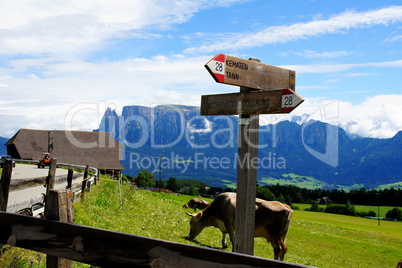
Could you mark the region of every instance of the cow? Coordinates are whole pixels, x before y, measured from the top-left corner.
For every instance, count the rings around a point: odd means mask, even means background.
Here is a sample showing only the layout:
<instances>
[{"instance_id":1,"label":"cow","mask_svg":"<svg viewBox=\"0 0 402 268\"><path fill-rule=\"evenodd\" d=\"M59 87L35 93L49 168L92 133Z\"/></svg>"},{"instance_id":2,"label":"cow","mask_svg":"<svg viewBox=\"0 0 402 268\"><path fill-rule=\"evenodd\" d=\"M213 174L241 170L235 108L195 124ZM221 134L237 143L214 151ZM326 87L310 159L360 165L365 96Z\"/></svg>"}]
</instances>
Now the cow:
<instances>
[{"instance_id":1,"label":"cow","mask_svg":"<svg viewBox=\"0 0 402 268\"><path fill-rule=\"evenodd\" d=\"M202 210L206 208L206 207L211 204L207 201L200 199L196 198L192 198L188 203L183 205L183 208L193 208L195 212L197 208Z\"/></svg>"},{"instance_id":2,"label":"cow","mask_svg":"<svg viewBox=\"0 0 402 268\"><path fill-rule=\"evenodd\" d=\"M255 205L255 224L254 237L264 237L272 245L274 252L274 259L283 261L287 249L285 245L285 241L293 211L289 206L277 201L267 201L257 198ZM232 251L234 251L234 236L236 201L236 193L222 193L207 207L199 213L190 214L186 212L187 215L191 216L190 225L190 230L187 239L192 240L196 238L202 231L206 227L213 226L220 229L222 233L222 248L227 248L226 235L228 232L232 245Z\"/></svg>"}]
</instances>

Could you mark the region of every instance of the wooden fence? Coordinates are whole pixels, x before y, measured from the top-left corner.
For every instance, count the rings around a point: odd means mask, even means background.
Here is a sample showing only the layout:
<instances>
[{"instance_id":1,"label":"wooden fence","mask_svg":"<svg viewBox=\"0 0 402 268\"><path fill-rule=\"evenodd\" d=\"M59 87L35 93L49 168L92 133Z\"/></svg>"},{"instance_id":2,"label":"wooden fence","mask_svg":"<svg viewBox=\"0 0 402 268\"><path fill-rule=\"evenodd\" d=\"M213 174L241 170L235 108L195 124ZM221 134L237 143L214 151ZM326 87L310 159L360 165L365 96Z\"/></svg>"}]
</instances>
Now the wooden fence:
<instances>
[{"instance_id":1,"label":"wooden fence","mask_svg":"<svg viewBox=\"0 0 402 268\"><path fill-rule=\"evenodd\" d=\"M48 254L47 261L47 267L71 267L71 260L101 267L189 267L193 268L210 267L236 268L247 267L306 267L306 266L256 257L242 254L166 241L77 225L71 223L73 217L69 211L68 207L72 207L72 192L68 190L57 191L49 189L46 199L45 219L15 214L1 211L5 210L7 202L2 182L9 183L10 179L2 178L12 173L6 169L2 174L0 193L0 244L6 244Z\"/></svg>"},{"instance_id":2,"label":"wooden fence","mask_svg":"<svg viewBox=\"0 0 402 268\"><path fill-rule=\"evenodd\" d=\"M241 254L160 240L72 224L9 213L0 212L0 243L7 244L40 252L55 256L102 267L199 267L307 267L305 266L277 261Z\"/></svg>"},{"instance_id":3,"label":"wooden fence","mask_svg":"<svg viewBox=\"0 0 402 268\"><path fill-rule=\"evenodd\" d=\"M73 193L74 197L82 192L83 183L85 188L89 188L96 182L97 174L97 169L88 167L87 174L77 173L73 173L73 168L80 170L86 170L86 166L71 165L67 164L62 164L58 163L56 167L62 167L69 168L68 176L54 176L55 182L66 182L66 189L70 189ZM23 211L30 212L34 216L38 216L44 213L45 194L41 194L36 196L31 197L21 200L12 202L8 202L6 212L18 213ZM19 182L18 185L27 184L46 185L48 176L37 178L27 180L24 182ZM83 176L83 181L80 183L72 184L73 178ZM88 177L88 172L91 171L94 173L92 176ZM12 186L17 184L12 182L11 180L10 187L12 190Z\"/></svg>"}]
</instances>

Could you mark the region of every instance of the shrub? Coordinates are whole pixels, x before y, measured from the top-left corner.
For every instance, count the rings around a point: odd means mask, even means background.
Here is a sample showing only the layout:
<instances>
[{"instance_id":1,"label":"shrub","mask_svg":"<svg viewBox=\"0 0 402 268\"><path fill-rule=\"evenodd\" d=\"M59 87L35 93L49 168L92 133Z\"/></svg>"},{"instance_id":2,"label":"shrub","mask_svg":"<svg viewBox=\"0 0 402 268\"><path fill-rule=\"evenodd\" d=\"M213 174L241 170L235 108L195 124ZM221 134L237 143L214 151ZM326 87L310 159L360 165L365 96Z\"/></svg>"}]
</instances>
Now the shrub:
<instances>
[{"instance_id":1,"label":"shrub","mask_svg":"<svg viewBox=\"0 0 402 268\"><path fill-rule=\"evenodd\" d=\"M356 212L355 216L364 217L376 217L376 212L375 212L371 210L367 212L363 211L359 212Z\"/></svg>"},{"instance_id":2,"label":"shrub","mask_svg":"<svg viewBox=\"0 0 402 268\"><path fill-rule=\"evenodd\" d=\"M319 207L318 203L314 201L313 201L310 207L310 208L304 210L308 211L321 212L325 211L324 210L324 209Z\"/></svg>"},{"instance_id":3,"label":"shrub","mask_svg":"<svg viewBox=\"0 0 402 268\"><path fill-rule=\"evenodd\" d=\"M343 215L347 215L346 212L345 207L344 205L334 204L330 204L325 208L324 212L326 213L339 214Z\"/></svg>"},{"instance_id":4,"label":"shrub","mask_svg":"<svg viewBox=\"0 0 402 268\"><path fill-rule=\"evenodd\" d=\"M400 208L396 207L391 210L389 210L386 214L386 218L388 218L395 219L399 221L402 220L402 212Z\"/></svg>"}]
</instances>

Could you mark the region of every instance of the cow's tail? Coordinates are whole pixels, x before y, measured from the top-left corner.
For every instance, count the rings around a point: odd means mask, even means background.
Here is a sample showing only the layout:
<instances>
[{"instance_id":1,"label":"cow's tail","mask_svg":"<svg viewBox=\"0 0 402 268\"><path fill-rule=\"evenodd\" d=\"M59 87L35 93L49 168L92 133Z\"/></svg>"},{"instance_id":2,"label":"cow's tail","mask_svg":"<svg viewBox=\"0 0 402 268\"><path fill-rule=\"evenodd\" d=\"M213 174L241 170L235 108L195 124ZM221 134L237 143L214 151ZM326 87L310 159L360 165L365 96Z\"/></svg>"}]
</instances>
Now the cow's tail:
<instances>
[{"instance_id":1,"label":"cow's tail","mask_svg":"<svg viewBox=\"0 0 402 268\"><path fill-rule=\"evenodd\" d=\"M287 218L286 223L281 233L279 242L281 250L280 259L283 260L284 256L287 251L287 248L285 244L286 237L289 229L293 213L293 210L289 208L289 209L285 210L287 211Z\"/></svg>"}]
</instances>

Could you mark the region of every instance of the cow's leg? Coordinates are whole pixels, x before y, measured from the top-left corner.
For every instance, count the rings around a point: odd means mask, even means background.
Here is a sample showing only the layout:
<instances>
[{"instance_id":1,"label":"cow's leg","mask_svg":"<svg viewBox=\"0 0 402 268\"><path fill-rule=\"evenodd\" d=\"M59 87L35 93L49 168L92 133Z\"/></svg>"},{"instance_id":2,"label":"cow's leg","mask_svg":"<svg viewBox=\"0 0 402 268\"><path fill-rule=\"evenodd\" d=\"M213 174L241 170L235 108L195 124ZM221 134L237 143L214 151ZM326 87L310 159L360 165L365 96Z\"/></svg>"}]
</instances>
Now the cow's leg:
<instances>
[{"instance_id":1,"label":"cow's leg","mask_svg":"<svg viewBox=\"0 0 402 268\"><path fill-rule=\"evenodd\" d=\"M227 224L226 228L229 234L230 239L232 246L232 252L235 252L234 248L235 246L235 244L234 229L232 225L230 225L228 226Z\"/></svg>"},{"instance_id":2,"label":"cow's leg","mask_svg":"<svg viewBox=\"0 0 402 268\"><path fill-rule=\"evenodd\" d=\"M277 260L278 260L281 254L281 249L280 245L279 240L271 236L267 238L267 242L271 244L273 248L274 254L274 259Z\"/></svg>"},{"instance_id":3,"label":"cow's leg","mask_svg":"<svg viewBox=\"0 0 402 268\"><path fill-rule=\"evenodd\" d=\"M226 235L228 233L222 232L222 242L221 240L222 244L222 248L225 249L227 248Z\"/></svg>"},{"instance_id":4,"label":"cow's leg","mask_svg":"<svg viewBox=\"0 0 402 268\"><path fill-rule=\"evenodd\" d=\"M281 240L279 243L280 243L280 254L279 258L282 262L284 259L284 255L286 254L287 250L287 248L284 242L284 241Z\"/></svg>"}]
</instances>

